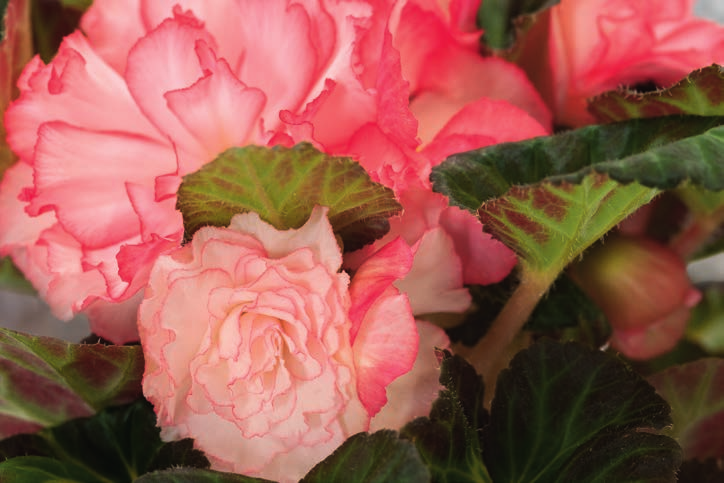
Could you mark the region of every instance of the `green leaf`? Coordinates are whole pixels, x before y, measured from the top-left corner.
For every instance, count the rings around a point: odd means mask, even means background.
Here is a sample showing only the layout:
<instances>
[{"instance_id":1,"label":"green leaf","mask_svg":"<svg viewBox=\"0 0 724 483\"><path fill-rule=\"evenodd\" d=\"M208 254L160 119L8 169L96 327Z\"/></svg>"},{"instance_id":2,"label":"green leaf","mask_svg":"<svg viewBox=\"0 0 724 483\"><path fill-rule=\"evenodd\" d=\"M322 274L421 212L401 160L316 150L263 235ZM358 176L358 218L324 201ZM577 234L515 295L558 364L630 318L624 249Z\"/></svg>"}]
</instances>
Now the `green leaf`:
<instances>
[{"instance_id":1,"label":"green leaf","mask_svg":"<svg viewBox=\"0 0 724 483\"><path fill-rule=\"evenodd\" d=\"M0 465L0 481L7 483L26 483L30 482L37 483L96 483L109 480L99 479L98 475L89 471L82 466L71 463L64 463L55 459L33 456L26 456L3 461Z\"/></svg>"},{"instance_id":2,"label":"green leaf","mask_svg":"<svg viewBox=\"0 0 724 483\"><path fill-rule=\"evenodd\" d=\"M507 50L513 46L519 33L535 21L535 15L559 3L561 0L485 0L480 6L477 17L478 25L484 30L483 41L488 47L494 50Z\"/></svg>"},{"instance_id":3,"label":"green leaf","mask_svg":"<svg viewBox=\"0 0 724 483\"><path fill-rule=\"evenodd\" d=\"M250 211L258 213L262 219L281 230L300 227L306 222L315 204L330 207L328 216L334 230L343 240L345 250L354 250L384 235L389 229L388 218L400 212L401 208L390 189L372 181L362 167L350 158L332 157L318 151L309 144L300 144L292 148L278 147L270 148L254 146L229 149L198 171L186 176L179 189L177 206L183 215L187 240L203 225L227 226L233 215Z\"/></svg>"},{"instance_id":4,"label":"green leaf","mask_svg":"<svg viewBox=\"0 0 724 483\"><path fill-rule=\"evenodd\" d=\"M391 430L383 430L371 434L359 433L346 440L334 453L318 464L302 479L300 483L331 483L335 482L346 483L379 483L388 482L413 483L430 481L430 476L417 451L410 442L400 439L397 433Z\"/></svg>"},{"instance_id":5,"label":"green leaf","mask_svg":"<svg viewBox=\"0 0 724 483\"><path fill-rule=\"evenodd\" d=\"M33 294L36 292L32 285L14 265L9 257L0 259L0 288L14 291L22 293Z\"/></svg>"},{"instance_id":6,"label":"green leaf","mask_svg":"<svg viewBox=\"0 0 724 483\"><path fill-rule=\"evenodd\" d=\"M403 427L401 431L401 436L414 442L423 459L429 468L434 482L475 482L488 483L492 481L483 463L479 438L479 430L488 422L488 415L483 406L484 386L482 380L465 360L459 356L453 356L447 351L439 351L438 356L442 359L440 382L445 388L433 404L429 417L417 418Z\"/></svg>"},{"instance_id":7,"label":"green leaf","mask_svg":"<svg viewBox=\"0 0 724 483\"><path fill-rule=\"evenodd\" d=\"M689 183L716 191L724 189L724 164L719 162L724 148L724 118L690 117L668 117L645 120L636 120L601 126L591 126L553 136L537 138L516 143L505 143L453 156L434 169L431 176L435 190L448 196L452 204L477 213L486 229L515 251L522 258L522 265L531 272L547 274L544 278L555 278L564 267L624 218L646 203L663 190Z\"/></svg>"},{"instance_id":8,"label":"green leaf","mask_svg":"<svg viewBox=\"0 0 724 483\"><path fill-rule=\"evenodd\" d=\"M724 96L724 69L717 64L691 72L686 78L668 88L645 93L639 93L623 87L615 91L607 92L595 98L589 102L588 109L600 122L605 123L640 118L648 118L673 115L688 114L703 116L724 116L724 106L721 101Z\"/></svg>"},{"instance_id":9,"label":"green leaf","mask_svg":"<svg viewBox=\"0 0 724 483\"><path fill-rule=\"evenodd\" d=\"M671 405L674 424L670 433L679 443L683 449L685 458L690 459L724 458L724 359L708 358L669 368L652 376L648 380Z\"/></svg>"},{"instance_id":10,"label":"green leaf","mask_svg":"<svg viewBox=\"0 0 724 483\"><path fill-rule=\"evenodd\" d=\"M614 482L630 481L653 482L675 481L675 472L680 463L680 449L673 439L655 433L671 423L668 406L648 383L612 355L574 343L561 344L548 340L543 340L516 355L508 368L500 374L490 412L490 423L484 430L484 459L494 482Z\"/></svg>"},{"instance_id":11,"label":"green leaf","mask_svg":"<svg viewBox=\"0 0 724 483\"><path fill-rule=\"evenodd\" d=\"M580 324L600 326L605 317L601 311L588 297L565 273L557 279L546 297L539 302L526 325L528 330L547 331L575 327Z\"/></svg>"},{"instance_id":12,"label":"green leaf","mask_svg":"<svg viewBox=\"0 0 724 483\"><path fill-rule=\"evenodd\" d=\"M107 406L127 403L141 397L141 379L143 372L143 356L140 346L115 346L75 344L48 337L34 336L0 328L0 413L0 439L19 433L36 431L41 428L58 424L73 418L88 416Z\"/></svg>"},{"instance_id":13,"label":"green leaf","mask_svg":"<svg viewBox=\"0 0 724 483\"><path fill-rule=\"evenodd\" d=\"M168 470L150 473L144 475L135 480L134 483L266 483L271 483L270 480L256 478L235 474L195 468L175 468Z\"/></svg>"},{"instance_id":14,"label":"green leaf","mask_svg":"<svg viewBox=\"0 0 724 483\"><path fill-rule=\"evenodd\" d=\"M156 426L156 417L149 403L142 399L130 405L109 408L89 418L79 418L55 427L45 429L30 435L20 435L0 441L0 456L8 459L0 464L0 481L57 481L52 478L63 478L65 474L90 475L90 479L80 479L80 481L100 481L123 482L132 481L140 475L155 469L161 470L176 466L193 464L205 468L209 468L209 462L197 451L188 451L189 441L164 444L160 438L160 431ZM36 468L48 475L46 480L34 479ZM178 452L179 444L184 450ZM169 445L177 448L169 450Z\"/></svg>"},{"instance_id":15,"label":"green leaf","mask_svg":"<svg viewBox=\"0 0 724 483\"><path fill-rule=\"evenodd\" d=\"M724 355L724 284L714 284L704 290L702 299L693 310L687 327L686 338L695 342L711 354L715 354Z\"/></svg>"}]
</instances>

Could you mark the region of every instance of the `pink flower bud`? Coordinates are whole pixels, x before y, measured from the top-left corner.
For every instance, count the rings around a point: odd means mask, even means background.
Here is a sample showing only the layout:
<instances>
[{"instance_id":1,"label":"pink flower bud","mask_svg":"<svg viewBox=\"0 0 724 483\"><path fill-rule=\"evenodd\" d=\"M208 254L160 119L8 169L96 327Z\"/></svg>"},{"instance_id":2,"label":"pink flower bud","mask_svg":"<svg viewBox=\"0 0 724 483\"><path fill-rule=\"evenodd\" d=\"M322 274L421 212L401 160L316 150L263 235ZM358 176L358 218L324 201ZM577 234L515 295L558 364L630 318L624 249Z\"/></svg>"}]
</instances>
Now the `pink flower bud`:
<instances>
[{"instance_id":1,"label":"pink flower bud","mask_svg":"<svg viewBox=\"0 0 724 483\"><path fill-rule=\"evenodd\" d=\"M604 243L586 253L583 260L572 268L571 275L595 303L602 309L613 329L612 346L630 358L641 359L653 357L671 349L683 335L690 310L701 299L701 294L692 286L687 274L685 264L676 253L667 247L648 238L614 235L607 238Z\"/></svg>"}]
</instances>

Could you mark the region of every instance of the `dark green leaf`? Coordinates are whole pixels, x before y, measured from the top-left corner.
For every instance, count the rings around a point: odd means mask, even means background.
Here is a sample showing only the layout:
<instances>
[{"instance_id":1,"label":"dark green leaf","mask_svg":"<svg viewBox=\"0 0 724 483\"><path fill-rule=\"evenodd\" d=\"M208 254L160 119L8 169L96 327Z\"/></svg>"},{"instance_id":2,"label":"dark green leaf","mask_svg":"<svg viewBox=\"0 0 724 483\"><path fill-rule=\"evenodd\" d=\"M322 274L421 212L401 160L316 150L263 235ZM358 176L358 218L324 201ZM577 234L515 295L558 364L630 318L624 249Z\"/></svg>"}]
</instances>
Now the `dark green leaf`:
<instances>
[{"instance_id":1,"label":"dark green leaf","mask_svg":"<svg viewBox=\"0 0 724 483\"><path fill-rule=\"evenodd\" d=\"M23 275L14 265L9 257L0 259L0 288L18 292L31 294L35 293L35 290L31 284L27 281Z\"/></svg>"},{"instance_id":2,"label":"dark green leaf","mask_svg":"<svg viewBox=\"0 0 724 483\"><path fill-rule=\"evenodd\" d=\"M403 482L415 483L429 481L430 476L417 451L410 442L400 439L395 431L383 430L371 434L361 433L352 436L331 455L314 467L303 479L301 483L335 483L364 483Z\"/></svg>"},{"instance_id":3,"label":"dark green leaf","mask_svg":"<svg viewBox=\"0 0 724 483\"><path fill-rule=\"evenodd\" d=\"M724 116L724 71L721 66L713 65L692 72L684 79L668 88L644 93L633 91L626 87L600 95L589 102L588 109L599 121L605 123L640 118L647 118L683 114L690 114L702 116Z\"/></svg>"},{"instance_id":4,"label":"dark green leaf","mask_svg":"<svg viewBox=\"0 0 724 483\"><path fill-rule=\"evenodd\" d=\"M724 458L724 359L707 358L670 368L649 377L649 381L656 389L671 405L674 424L671 433L681 446L687 459Z\"/></svg>"},{"instance_id":5,"label":"dark green leaf","mask_svg":"<svg viewBox=\"0 0 724 483\"><path fill-rule=\"evenodd\" d=\"M484 429L484 459L494 481L507 482L606 482L641 481L652 482L675 481L675 472L680 463L680 449L672 439L655 433L671 423L668 406L649 384L612 355L574 343L561 344L544 339L516 355L508 368L500 374L490 412L490 425Z\"/></svg>"},{"instance_id":6,"label":"dark green leaf","mask_svg":"<svg viewBox=\"0 0 724 483\"><path fill-rule=\"evenodd\" d=\"M453 156L432 171L434 189L450 197L451 204L477 212L486 229L518 253L522 265L530 271L555 276L569 263L624 218L665 190L687 183L699 185L708 190L724 190L724 164L719 162L724 151L724 126L717 127L724 118L676 117L634 121L601 126L591 126L554 136L537 138L517 143L507 143Z\"/></svg>"},{"instance_id":7,"label":"dark green leaf","mask_svg":"<svg viewBox=\"0 0 724 483\"><path fill-rule=\"evenodd\" d=\"M485 0L479 8L477 17L478 25L484 30L483 41L491 50L507 50L514 46L518 32L534 22L535 15L559 3L561 0Z\"/></svg>"},{"instance_id":8,"label":"dark green leaf","mask_svg":"<svg viewBox=\"0 0 724 483\"><path fill-rule=\"evenodd\" d=\"M517 273L514 271L502 281L496 284L486 285L473 285L467 287L473 299L470 309L464 315L460 323L446 331L452 342L460 342L465 345L472 346L486 333L492 322L505 304L518 283Z\"/></svg>"},{"instance_id":9,"label":"dark green leaf","mask_svg":"<svg viewBox=\"0 0 724 483\"><path fill-rule=\"evenodd\" d=\"M194 442L190 437L182 440L167 443L160 447L159 451L149 465L148 472L180 466L205 469L210 467L210 463L202 451L193 448Z\"/></svg>"},{"instance_id":10,"label":"dark green leaf","mask_svg":"<svg viewBox=\"0 0 724 483\"><path fill-rule=\"evenodd\" d=\"M580 324L591 325L600 325L605 318L601 311L569 277L564 274L559 277L545 298L537 305L526 326L529 330L546 331L574 327Z\"/></svg>"},{"instance_id":11,"label":"dark green leaf","mask_svg":"<svg viewBox=\"0 0 724 483\"><path fill-rule=\"evenodd\" d=\"M25 456L12 459L0 463L0 480L4 483L76 483L95 483L108 481L101 478L81 465L77 465L71 462L62 462L51 458L32 456Z\"/></svg>"},{"instance_id":12,"label":"dark green leaf","mask_svg":"<svg viewBox=\"0 0 724 483\"><path fill-rule=\"evenodd\" d=\"M332 157L318 151L309 144L300 144L292 148L278 147L270 148L254 146L229 149L200 170L185 177L179 189L177 206L183 214L186 237L190 238L197 229L206 225L227 226L235 213L256 212L264 220L281 230L300 227L306 222L314 205L329 206L329 219L336 234L342 238L345 250L354 250L384 235L389 229L388 218L402 210L390 189L373 182L363 168L350 158Z\"/></svg>"},{"instance_id":13,"label":"dark green leaf","mask_svg":"<svg viewBox=\"0 0 724 483\"><path fill-rule=\"evenodd\" d=\"M679 470L678 477L678 483L720 483L724 481L724 459L718 460L709 459L703 462L695 460L690 460L684 461Z\"/></svg>"},{"instance_id":14,"label":"dark green leaf","mask_svg":"<svg viewBox=\"0 0 724 483\"><path fill-rule=\"evenodd\" d=\"M33 43L37 52L45 63L50 63L57 51L63 38L78 28L83 11L75 7L82 1L67 0L68 6L64 0L30 0L32 4L31 12L32 18Z\"/></svg>"},{"instance_id":15,"label":"dark green leaf","mask_svg":"<svg viewBox=\"0 0 724 483\"><path fill-rule=\"evenodd\" d=\"M440 382L445 388L434 403L429 416L416 419L404 426L401 431L402 436L414 442L423 459L429 468L434 482L475 482L488 483L492 481L482 461L479 431L487 422L489 416L483 407L484 387L481 379L467 362L459 356L452 356L448 351L438 353L442 360Z\"/></svg>"},{"instance_id":16,"label":"dark green leaf","mask_svg":"<svg viewBox=\"0 0 724 483\"><path fill-rule=\"evenodd\" d=\"M231 473L227 473L210 470L191 468L176 468L168 470L150 473L144 475L134 481L134 483L266 483L270 483L270 480L250 477Z\"/></svg>"},{"instance_id":17,"label":"dark green leaf","mask_svg":"<svg viewBox=\"0 0 724 483\"><path fill-rule=\"evenodd\" d=\"M54 338L28 335L0 327L0 375L5 383L0 386L0 439L19 433L36 431L41 428L58 424L73 418L88 416L107 406L127 403L141 397L141 380L143 372L143 356L140 346L114 346L74 344Z\"/></svg>"},{"instance_id":18,"label":"dark green leaf","mask_svg":"<svg viewBox=\"0 0 724 483\"><path fill-rule=\"evenodd\" d=\"M165 444L161 441L155 415L149 403L142 399L132 404L109 408L89 418L79 418L51 428L47 428L34 434L24 434L0 441L0 457L9 459L0 465L0 482L6 475L17 475L19 479L14 481L34 481L33 468L42 468L45 473L61 478L65 474L80 474L93 475L95 481L128 482L150 470L165 469L181 465L209 467L209 461L197 451L192 450L188 440Z\"/></svg>"}]
</instances>

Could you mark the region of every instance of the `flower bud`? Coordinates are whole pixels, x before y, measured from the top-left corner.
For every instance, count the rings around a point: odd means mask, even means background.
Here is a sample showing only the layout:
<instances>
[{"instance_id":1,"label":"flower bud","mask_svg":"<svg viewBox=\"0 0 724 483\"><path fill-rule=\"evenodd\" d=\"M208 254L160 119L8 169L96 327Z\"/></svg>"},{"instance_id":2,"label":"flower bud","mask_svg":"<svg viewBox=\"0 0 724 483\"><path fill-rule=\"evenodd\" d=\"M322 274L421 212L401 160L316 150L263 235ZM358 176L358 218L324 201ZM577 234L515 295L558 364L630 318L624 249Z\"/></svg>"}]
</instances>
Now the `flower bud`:
<instances>
[{"instance_id":1,"label":"flower bud","mask_svg":"<svg viewBox=\"0 0 724 483\"><path fill-rule=\"evenodd\" d=\"M612 235L602 244L591 249L571 270L571 276L603 311L613 329L612 346L631 358L642 359L656 356L670 350L683 335L691 308L700 300L701 294L692 286L687 274L685 264L676 253L666 246L647 238Z\"/></svg>"}]
</instances>

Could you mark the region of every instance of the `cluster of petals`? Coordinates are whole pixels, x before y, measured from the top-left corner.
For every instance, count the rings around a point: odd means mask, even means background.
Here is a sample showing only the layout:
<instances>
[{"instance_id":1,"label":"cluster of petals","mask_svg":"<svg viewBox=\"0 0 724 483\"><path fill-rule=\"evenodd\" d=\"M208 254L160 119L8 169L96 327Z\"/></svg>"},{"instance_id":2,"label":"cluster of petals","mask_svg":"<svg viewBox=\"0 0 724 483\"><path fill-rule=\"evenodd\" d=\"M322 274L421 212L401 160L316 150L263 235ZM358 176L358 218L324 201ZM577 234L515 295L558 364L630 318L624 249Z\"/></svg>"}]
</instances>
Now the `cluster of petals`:
<instances>
[{"instance_id":1,"label":"cluster of petals","mask_svg":"<svg viewBox=\"0 0 724 483\"><path fill-rule=\"evenodd\" d=\"M359 268L352 280L341 270L342 255L323 208L316 207L305 225L297 230L280 231L260 220L256 213L236 215L228 228L200 228L190 243L159 257L152 271L146 295L139 309L140 335L146 363L144 394L154 404L164 439L194 438L196 446L207 454L214 468L283 481L297 481L317 462L324 458L352 434L370 429L370 420L387 403L386 386L413 367L418 349L417 330L406 299L391 283L412 264L410 249L400 240L389 244ZM399 427L403 421L387 410L385 423ZM437 380L429 388L415 387L421 394L437 392ZM408 404L401 404L403 419L409 414Z\"/></svg>"},{"instance_id":2,"label":"cluster of petals","mask_svg":"<svg viewBox=\"0 0 724 483\"><path fill-rule=\"evenodd\" d=\"M587 111L587 100L607 91L623 86L666 87L680 80L693 70L724 61L724 30L716 23L693 16L694 0L563 0L549 10L547 21L539 23L530 37L523 63L552 110L557 124L572 127L576 127L593 123L594 119ZM547 55L541 55L540 46L547 44Z\"/></svg>"},{"instance_id":3,"label":"cluster of petals","mask_svg":"<svg viewBox=\"0 0 724 483\"><path fill-rule=\"evenodd\" d=\"M175 211L175 191L182 176L198 169L228 147L253 143L272 145L311 141L331 153L356 152L369 145L361 142L370 131L399 145L415 145L415 119L404 115L407 101L405 83L393 71L400 66L385 30L385 6L366 1L248 2L136 2L138 17L118 15L118 8L134 10L134 1L98 0L82 20L87 37L78 31L65 38L56 57L47 67L37 56L25 69L19 83L21 94L5 115L9 144L21 160L3 180L0 196L4 212L0 222L0 252L10 254L59 317L68 318L81 310L88 314L93 331L119 344L136 339L135 312L151 266L159 254L179 244L182 233L181 215ZM376 51L378 63L361 64Z\"/></svg>"},{"instance_id":4,"label":"cluster of petals","mask_svg":"<svg viewBox=\"0 0 724 483\"><path fill-rule=\"evenodd\" d=\"M20 159L1 185L0 253L10 255L61 319L82 311L88 315L94 332L118 344L136 339L135 312L152 263L159 254L178 245L182 234L181 217L175 209L175 191L182 176L199 168L228 147L253 143L271 145L310 141L329 154L354 155L375 179L395 189L400 197L439 207L445 198L430 191L429 170L451 152L544 134L550 115L519 69L502 61L481 59L473 50L463 19L468 18L474 2L454 1L447 7L416 0L398 3L381 0L282 0L267 2L135 1L97 0L81 20L82 30L67 37L49 66L36 58L27 66L19 82L21 97L7 111L8 141ZM404 220L397 224L408 243L420 247L422 236L437 230L438 245L420 253L438 253L438 260L452 260L448 289L460 292L463 283L501 280L516 262L510 250L484 235L472 215L443 214L453 210L435 209L426 219L430 225L416 236ZM434 39L421 60L412 56L411 27L419 21L434 28ZM463 83L451 90L444 87L465 81L488 69L488 83L461 98ZM434 83L421 66L449 59L445 77ZM446 124L423 128L421 147L414 110L422 118L446 119ZM503 100L494 100L498 92L530 109L530 113ZM444 220L465 217L462 228ZM414 270L423 285L434 280L423 280L426 271ZM462 279L464 265L468 274L495 273ZM486 257L469 254L474 245ZM502 261L496 266L486 265L489 259ZM407 204L410 213L421 209Z\"/></svg>"}]
</instances>

